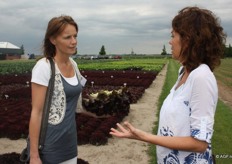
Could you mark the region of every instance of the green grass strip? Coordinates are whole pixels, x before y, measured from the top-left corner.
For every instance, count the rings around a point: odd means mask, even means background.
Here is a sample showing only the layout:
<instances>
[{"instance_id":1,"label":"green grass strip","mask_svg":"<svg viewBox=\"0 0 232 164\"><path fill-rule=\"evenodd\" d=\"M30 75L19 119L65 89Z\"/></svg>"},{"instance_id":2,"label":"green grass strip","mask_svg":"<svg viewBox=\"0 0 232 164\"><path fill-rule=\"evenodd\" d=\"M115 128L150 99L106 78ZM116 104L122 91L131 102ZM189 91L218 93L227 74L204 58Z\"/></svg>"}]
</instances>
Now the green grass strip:
<instances>
[{"instance_id":1,"label":"green grass strip","mask_svg":"<svg viewBox=\"0 0 232 164\"><path fill-rule=\"evenodd\" d=\"M157 115L158 120L154 123L153 134L157 134L158 126L158 122L160 109L165 98L166 98L170 91L177 79L178 73L179 68L180 66L177 62L172 59L170 59L168 64L166 76L163 88L162 87L162 91L158 101L158 105L157 110L158 108ZM156 152L156 146L151 144L150 145L148 151L150 158L149 164L155 164L157 163Z\"/></svg>"},{"instance_id":2,"label":"green grass strip","mask_svg":"<svg viewBox=\"0 0 232 164\"><path fill-rule=\"evenodd\" d=\"M212 143L213 153L216 157L216 163L219 164L231 164L232 162L232 117L232 112L231 108L226 105L221 101L219 99L218 103L215 116L214 132L212 140Z\"/></svg>"}]
</instances>

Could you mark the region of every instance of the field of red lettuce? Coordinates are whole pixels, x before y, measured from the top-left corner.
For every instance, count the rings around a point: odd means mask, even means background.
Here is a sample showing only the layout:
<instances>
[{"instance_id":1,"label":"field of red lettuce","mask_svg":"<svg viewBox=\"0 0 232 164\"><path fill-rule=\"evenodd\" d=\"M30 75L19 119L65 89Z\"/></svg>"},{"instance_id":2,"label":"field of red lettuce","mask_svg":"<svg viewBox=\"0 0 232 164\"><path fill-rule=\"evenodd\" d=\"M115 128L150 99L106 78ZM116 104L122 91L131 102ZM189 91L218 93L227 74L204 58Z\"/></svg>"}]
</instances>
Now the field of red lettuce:
<instances>
[{"instance_id":1,"label":"field of red lettuce","mask_svg":"<svg viewBox=\"0 0 232 164\"><path fill-rule=\"evenodd\" d=\"M137 58L126 58L123 60L104 60L94 61L78 60L77 62L82 74L88 79L87 83L82 92L83 98L83 105L90 114L95 115L95 117L81 113L76 114L78 145L90 144L95 145L102 145L107 144L109 137L110 139L109 131L111 127L114 127L117 122L121 122L124 117L130 114L130 104L137 103L137 102L155 78L157 74L163 67L166 60L165 58L147 57L142 56ZM29 61L1 61L0 74L0 138L6 137L12 140L16 140L20 138L26 138L28 135L28 128L31 109L31 87L30 89L31 70L36 62L31 60ZM18 153L12 152L13 153L0 154L0 164L6 164L10 163L15 164L20 164ZM78 164L88 164L88 162L78 158Z\"/></svg>"},{"instance_id":2,"label":"field of red lettuce","mask_svg":"<svg viewBox=\"0 0 232 164\"><path fill-rule=\"evenodd\" d=\"M100 117L95 117L80 113L76 114L78 137L78 145L86 144L101 145L106 144L109 137L109 131L111 127L114 127L117 122L121 122L123 118L129 114L130 108L130 104L135 103L142 95L156 77L157 72L134 70L123 70L119 71L81 71L82 75L86 77L88 81L83 91L83 105L89 113L91 112ZM21 138L26 138L28 134L28 127L31 109L31 101L30 74L15 74L9 75L0 75L0 137L6 137L15 140ZM104 90L113 91L110 96L102 94ZM99 93L98 97L94 99L90 95L95 93ZM117 92L121 90L121 93Z\"/></svg>"}]
</instances>

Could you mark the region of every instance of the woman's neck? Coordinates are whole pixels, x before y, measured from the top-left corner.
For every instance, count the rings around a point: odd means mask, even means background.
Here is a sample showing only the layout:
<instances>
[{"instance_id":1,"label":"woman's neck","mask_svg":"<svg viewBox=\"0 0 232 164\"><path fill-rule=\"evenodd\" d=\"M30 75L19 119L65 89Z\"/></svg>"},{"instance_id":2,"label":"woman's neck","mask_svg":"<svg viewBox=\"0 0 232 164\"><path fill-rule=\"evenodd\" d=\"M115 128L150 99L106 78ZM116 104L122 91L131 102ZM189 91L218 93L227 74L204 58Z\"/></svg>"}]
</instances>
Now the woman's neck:
<instances>
[{"instance_id":1,"label":"woman's neck","mask_svg":"<svg viewBox=\"0 0 232 164\"><path fill-rule=\"evenodd\" d=\"M64 56L66 57L56 55L54 58L55 62L60 65L70 65L71 64L69 58L69 57Z\"/></svg>"}]
</instances>

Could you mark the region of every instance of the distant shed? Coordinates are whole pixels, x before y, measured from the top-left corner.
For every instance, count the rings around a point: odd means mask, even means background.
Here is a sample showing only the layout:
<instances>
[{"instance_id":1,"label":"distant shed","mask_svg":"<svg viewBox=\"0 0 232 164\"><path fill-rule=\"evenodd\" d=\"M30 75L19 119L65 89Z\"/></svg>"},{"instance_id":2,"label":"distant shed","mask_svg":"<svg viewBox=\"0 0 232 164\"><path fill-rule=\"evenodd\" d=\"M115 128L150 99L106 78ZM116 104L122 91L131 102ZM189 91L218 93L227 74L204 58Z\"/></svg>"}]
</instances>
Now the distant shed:
<instances>
[{"instance_id":1,"label":"distant shed","mask_svg":"<svg viewBox=\"0 0 232 164\"><path fill-rule=\"evenodd\" d=\"M20 59L22 54L22 49L16 46L11 43L7 42L0 42L0 60L5 60Z\"/></svg>"}]
</instances>

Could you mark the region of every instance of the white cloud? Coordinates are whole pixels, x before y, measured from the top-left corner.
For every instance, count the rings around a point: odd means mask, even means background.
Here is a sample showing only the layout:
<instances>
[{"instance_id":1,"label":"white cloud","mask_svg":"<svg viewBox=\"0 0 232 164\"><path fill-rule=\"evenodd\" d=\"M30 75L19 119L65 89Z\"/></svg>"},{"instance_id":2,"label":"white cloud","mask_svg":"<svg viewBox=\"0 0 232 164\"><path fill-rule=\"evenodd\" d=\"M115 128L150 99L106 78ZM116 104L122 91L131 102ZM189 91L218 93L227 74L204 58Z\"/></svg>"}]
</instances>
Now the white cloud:
<instances>
[{"instance_id":1,"label":"white cloud","mask_svg":"<svg viewBox=\"0 0 232 164\"><path fill-rule=\"evenodd\" d=\"M232 43L232 19L231 15L232 13L230 0L213 0L209 1L195 0L180 0L176 1L170 0L161 1L147 0L100 0L96 1L90 0L65 0L67 1L60 0L52 1L42 0L38 1L26 0L0 0L0 9L1 13L0 18L1 22L0 41L7 41L19 46L23 44L27 53L40 53L40 49L47 23L52 17L61 15L62 14L71 15L77 22L79 26L78 43L78 49L80 54L98 54L99 51L102 45L105 45L107 53L130 53L133 48L135 53L147 53L151 54L156 53L160 53L165 44L168 51L169 49L168 42L170 38L170 27L172 18L176 15L179 10L184 7L190 5L195 5L209 9L216 13L216 15L220 17L222 24L228 36L228 43Z\"/></svg>"}]
</instances>

